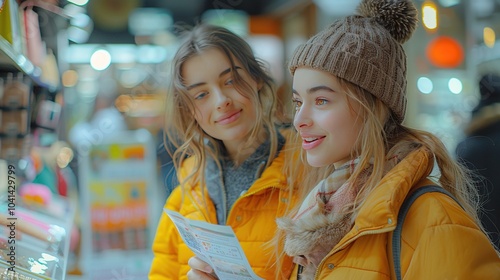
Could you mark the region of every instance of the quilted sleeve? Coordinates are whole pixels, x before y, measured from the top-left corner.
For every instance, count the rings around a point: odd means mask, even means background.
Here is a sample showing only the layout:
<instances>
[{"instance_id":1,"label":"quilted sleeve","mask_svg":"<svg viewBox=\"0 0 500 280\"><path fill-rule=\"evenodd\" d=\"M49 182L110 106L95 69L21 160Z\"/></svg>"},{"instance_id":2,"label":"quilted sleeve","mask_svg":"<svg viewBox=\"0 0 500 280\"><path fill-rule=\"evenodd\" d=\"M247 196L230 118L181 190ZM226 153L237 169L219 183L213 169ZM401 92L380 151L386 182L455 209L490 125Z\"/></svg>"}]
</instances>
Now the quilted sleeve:
<instances>
[{"instance_id":1,"label":"quilted sleeve","mask_svg":"<svg viewBox=\"0 0 500 280\"><path fill-rule=\"evenodd\" d=\"M473 220L449 197L442 194L428 194L421 196L426 198L417 200L411 208L406 220L409 224L403 227L402 254L402 261L401 265L403 279L478 279L487 280L500 279L500 257L488 238L477 226Z\"/></svg>"}]
</instances>

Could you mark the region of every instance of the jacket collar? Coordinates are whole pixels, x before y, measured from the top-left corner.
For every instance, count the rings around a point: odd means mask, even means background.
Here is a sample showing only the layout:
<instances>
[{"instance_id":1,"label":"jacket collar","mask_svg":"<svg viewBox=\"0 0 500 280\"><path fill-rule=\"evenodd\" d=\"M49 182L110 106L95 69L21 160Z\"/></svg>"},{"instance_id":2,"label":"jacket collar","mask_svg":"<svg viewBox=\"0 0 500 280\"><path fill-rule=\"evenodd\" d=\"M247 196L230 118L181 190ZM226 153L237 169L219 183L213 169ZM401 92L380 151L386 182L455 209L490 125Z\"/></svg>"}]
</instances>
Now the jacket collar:
<instances>
[{"instance_id":1,"label":"jacket collar","mask_svg":"<svg viewBox=\"0 0 500 280\"><path fill-rule=\"evenodd\" d=\"M424 148L419 148L409 154L398 164L390 171L386 175L367 198L360 210L358 215L355 220L355 224L353 230L345 236L343 240L349 239L363 232L370 231L388 231L395 228L398 211L407 195L413 187L420 184L419 182L425 179L431 173L433 166L433 157L431 153ZM344 242L342 240L339 244Z\"/></svg>"},{"instance_id":2,"label":"jacket collar","mask_svg":"<svg viewBox=\"0 0 500 280\"><path fill-rule=\"evenodd\" d=\"M252 186L248 191L253 193L257 192L261 189L264 189L270 187L274 187L280 189L286 188L287 184L287 179L283 171L286 156L289 154L287 149L291 149L290 145L286 139L280 136L279 150L277 155L272 162L269 167L263 170L261 176L254 182ZM185 160L181 169L179 173L180 182L185 179L194 167L196 163L196 159L194 157L190 157ZM187 187L192 190L199 188L199 183L193 184L188 182Z\"/></svg>"},{"instance_id":3,"label":"jacket collar","mask_svg":"<svg viewBox=\"0 0 500 280\"><path fill-rule=\"evenodd\" d=\"M278 156L273 160L269 167L264 170L261 175L253 184L248 191L248 193L255 193L267 188L271 187L279 189L285 189L287 180L286 176L283 171L285 161L285 157L287 148L287 144L286 143L279 153Z\"/></svg>"}]
</instances>

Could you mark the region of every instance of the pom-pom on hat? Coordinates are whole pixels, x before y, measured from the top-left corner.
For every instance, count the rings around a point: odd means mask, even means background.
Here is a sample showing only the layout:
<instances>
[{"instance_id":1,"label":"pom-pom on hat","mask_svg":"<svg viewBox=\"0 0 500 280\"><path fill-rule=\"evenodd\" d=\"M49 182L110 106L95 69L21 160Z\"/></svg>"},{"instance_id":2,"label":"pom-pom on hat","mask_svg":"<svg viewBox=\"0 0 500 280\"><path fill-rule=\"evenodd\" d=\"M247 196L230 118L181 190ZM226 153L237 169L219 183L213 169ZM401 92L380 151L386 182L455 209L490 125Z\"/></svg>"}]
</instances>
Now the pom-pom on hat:
<instances>
[{"instance_id":1,"label":"pom-pom on hat","mask_svg":"<svg viewBox=\"0 0 500 280\"><path fill-rule=\"evenodd\" d=\"M293 77L297 67L308 67L328 72L357 85L379 98L392 110L395 116L400 123L404 120L407 100L406 95L406 55L401 45L410 38L417 25L417 10L411 0L362 0L357 9L357 15L348 16L334 22L324 30L314 36L296 49L289 64L289 69Z\"/></svg>"}]
</instances>

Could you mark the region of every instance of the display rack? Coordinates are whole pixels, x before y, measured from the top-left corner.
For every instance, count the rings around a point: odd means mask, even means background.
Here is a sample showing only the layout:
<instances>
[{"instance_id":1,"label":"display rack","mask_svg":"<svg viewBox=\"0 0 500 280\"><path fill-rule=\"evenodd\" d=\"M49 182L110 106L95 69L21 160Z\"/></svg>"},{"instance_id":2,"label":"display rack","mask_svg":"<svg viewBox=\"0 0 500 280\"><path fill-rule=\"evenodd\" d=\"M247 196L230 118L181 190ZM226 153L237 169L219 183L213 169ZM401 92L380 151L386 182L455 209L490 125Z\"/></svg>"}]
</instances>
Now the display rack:
<instances>
[{"instance_id":1,"label":"display rack","mask_svg":"<svg viewBox=\"0 0 500 280\"><path fill-rule=\"evenodd\" d=\"M79 178L81 189L82 247L82 270L85 277L93 280L116 279L122 279L132 276L136 279L146 279L153 257L151 249L152 242L161 209L157 202L158 195L156 157L156 147L154 139L150 132L144 129L113 132L102 131L102 137L87 146L79 151Z\"/></svg>"},{"instance_id":2,"label":"display rack","mask_svg":"<svg viewBox=\"0 0 500 280\"><path fill-rule=\"evenodd\" d=\"M18 2L14 0L0 1L0 130L0 168L13 172L11 173L0 170L1 177L8 184L0 189L0 279L65 280L74 215L74 210L67 198L54 194L50 198L47 204L24 200L18 191L24 182L21 165L31 148L30 140L32 136L30 130L32 113L36 104L32 104L34 89L41 89L53 92L57 91L59 86L45 81L41 68L34 64L28 57L23 44L28 42L30 37L25 35L24 16L23 11L19 10ZM44 48L38 51L45 52Z\"/></svg>"},{"instance_id":3,"label":"display rack","mask_svg":"<svg viewBox=\"0 0 500 280\"><path fill-rule=\"evenodd\" d=\"M30 107L30 103L33 86L43 87L51 91L57 90L57 86L46 83L42 80L42 72L39 67L35 66L25 55L15 50L11 44L5 38L0 35L0 122L3 129L0 128L0 150L4 150L0 154L0 158L6 159L13 162L22 157L22 151L25 147L25 139L29 132L32 108ZM6 95L8 94L6 88L9 82L15 84L21 96L15 97L15 103L7 100ZM7 119L10 120L9 126L14 128L11 132L5 131ZM9 81L7 78L9 75L14 78Z\"/></svg>"}]
</instances>

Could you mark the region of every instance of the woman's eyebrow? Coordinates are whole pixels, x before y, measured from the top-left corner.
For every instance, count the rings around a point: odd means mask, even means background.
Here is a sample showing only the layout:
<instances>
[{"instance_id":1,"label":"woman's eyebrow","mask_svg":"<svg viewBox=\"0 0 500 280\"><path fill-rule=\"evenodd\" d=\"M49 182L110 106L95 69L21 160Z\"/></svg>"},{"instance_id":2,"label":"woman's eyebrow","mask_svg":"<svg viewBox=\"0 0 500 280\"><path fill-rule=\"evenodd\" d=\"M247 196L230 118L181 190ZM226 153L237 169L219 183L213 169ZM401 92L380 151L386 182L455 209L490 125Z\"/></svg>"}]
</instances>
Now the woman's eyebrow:
<instances>
[{"instance_id":1,"label":"woman's eyebrow","mask_svg":"<svg viewBox=\"0 0 500 280\"><path fill-rule=\"evenodd\" d=\"M207 83L205 82L199 82L201 83L196 83L186 87L186 91L187 89L188 91L199 86L205 85ZM224 70L219 74L219 78L220 78L225 75L231 72L231 68L228 68ZM241 69L241 67L237 66L233 67L236 69Z\"/></svg>"},{"instance_id":2,"label":"woman's eyebrow","mask_svg":"<svg viewBox=\"0 0 500 280\"><path fill-rule=\"evenodd\" d=\"M311 94L316 92L319 91L324 90L328 91L333 92L335 91L329 87L324 85L319 85L321 86L317 86L307 89L306 92L307 94ZM292 89L292 93L297 94L299 93L294 89Z\"/></svg>"}]
</instances>

